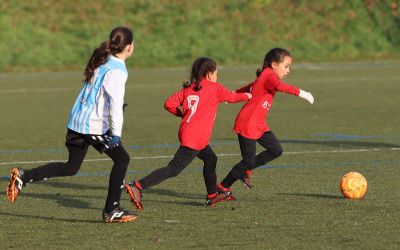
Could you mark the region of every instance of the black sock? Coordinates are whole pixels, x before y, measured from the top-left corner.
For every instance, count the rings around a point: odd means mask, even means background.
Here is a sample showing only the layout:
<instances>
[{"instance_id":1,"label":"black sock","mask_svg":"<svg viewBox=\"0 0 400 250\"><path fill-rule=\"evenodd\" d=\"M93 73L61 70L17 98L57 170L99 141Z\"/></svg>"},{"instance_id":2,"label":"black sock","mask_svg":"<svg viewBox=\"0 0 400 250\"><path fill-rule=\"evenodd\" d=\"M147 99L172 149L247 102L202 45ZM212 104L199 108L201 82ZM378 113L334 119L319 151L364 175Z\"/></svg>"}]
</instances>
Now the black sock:
<instances>
[{"instance_id":1,"label":"black sock","mask_svg":"<svg viewBox=\"0 0 400 250\"><path fill-rule=\"evenodd\" d=\"M228 188L232 186L233 184L237 179L232 173L233 172L229 172L228 174L221 183L223 187Z\"/></svg>"}]
</instances>

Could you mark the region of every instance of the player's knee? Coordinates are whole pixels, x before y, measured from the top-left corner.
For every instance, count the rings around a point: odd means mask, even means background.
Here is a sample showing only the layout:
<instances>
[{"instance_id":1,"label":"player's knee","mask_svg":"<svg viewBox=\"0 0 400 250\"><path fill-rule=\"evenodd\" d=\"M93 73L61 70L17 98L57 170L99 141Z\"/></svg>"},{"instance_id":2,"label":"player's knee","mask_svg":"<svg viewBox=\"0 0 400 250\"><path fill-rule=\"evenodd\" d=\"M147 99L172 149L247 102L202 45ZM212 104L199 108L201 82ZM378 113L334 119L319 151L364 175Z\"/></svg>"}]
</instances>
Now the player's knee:
<instances>
[{"instance_id":1,"label":"player's knee","mask_svg":"<svg viewBox=\"0 0 400 250\"><path fill-rule=\"evenodd\" d=\"M281 146L274 148L274 151L273 152L276 156L277 157L281 156L283 154L283 150Z\"/></svg>"},{"instance_id":2,"label":"player's knee","mask_svg":"<svg viewBox=\"0 0 400 250\"><path fill-rule=\"evenodd\" d=\"M170 175L171 177L175 177L179 175L183 169L177 168L178 167L173 167L171 168L170 169Z\"/></svg>"},{"instance_id":3,"label":"player's knee","mask_svg":"<svg viewBox=\"0 0 400 250\"><path fill-rule=\"evenodd\" d=\"M121 164L125 166L128 166L130 162L130 157L127 153L123 155L122 154L120 161Z\"/></svg>"},{"instance_id":4,"label":"player's knee","mask_svg":"<svg viewBox=\"0 0 400 250\"><path fill-rule=\"evenodd\" d=\"M170 177L175 177L179 175L182 171L185 168L181 166L180 165L175 163L174 161L173 163L166 167L169 169Z\"/></svg>"},{"instance_id":5,"label":"player's knee","mask_svg":"<svg viewBox=\"0 0 400 250\"><path fill-rule=\"evenodd\" d=\"M244 159L242 160L240 165L241 165L248 168L252 168L255 164L255 158L247 158L249 159Z\"/></svg>"},{"instance_id":6,"label":"player's knee","mask_svg":"<svg viewBox=\"0 0 400 250\"><path fill-rule=\"evenodd\" d=\"M66 167L65 170L65 175L68 176L72 176L77 174L79 169L79 167L69 166L70 167Z\"/></svg>"},{"instance_id":7,"label":"player's knee","mask_svg":"<svg viewBox=\"0 0 400 250\"><path fill-rule=\"evenodd\" d=\"M216 155L212 155L210 156L205 160L204 161L205 166L213 166L215 168L218 159Z\"/></svg>"},{"instance_id":8,"label":"player's knee","mask_svg":"<svg viewBox=\"0 0 400 250\"><path fill-rule=\"evenodd\" d=\"M114 163L127 168L130 162L130 156L126 153L122 153L124 154L120 154L117 158L113 159L114 161Z\"/></svg>"}]
</instances>

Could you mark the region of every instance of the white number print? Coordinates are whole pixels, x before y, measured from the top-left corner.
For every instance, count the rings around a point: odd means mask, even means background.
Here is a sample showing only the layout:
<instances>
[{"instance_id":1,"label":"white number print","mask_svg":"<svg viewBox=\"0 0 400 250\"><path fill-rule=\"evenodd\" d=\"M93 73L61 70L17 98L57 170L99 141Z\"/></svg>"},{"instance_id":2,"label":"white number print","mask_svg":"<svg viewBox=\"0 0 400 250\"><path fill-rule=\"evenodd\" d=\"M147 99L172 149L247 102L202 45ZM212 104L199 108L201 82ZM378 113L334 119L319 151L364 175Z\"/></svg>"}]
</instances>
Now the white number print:
<instances>
[{"instance_id":1,"label":"white number print","mask_svg":"<svg viewBox=\"0 0 400 250\"><path fill-rule=\"evenodd\" d=\"M190 95L187 97L188 107L191 111L191 113L186 122L189 123L191 118L195 113L197 110L198 104L200 100L200 97L196 95Z\"/></svg>"},{"instance_id":2,"label":"white number print","mask_svg":"<svg viewBox=\"0 0 400 250\"><path fill-rule=\"evenodd\" d=\"M265 109L269 110L271 106L271 104L267 101L265 101L261 106Z\"/></svg>"}]
</instances>

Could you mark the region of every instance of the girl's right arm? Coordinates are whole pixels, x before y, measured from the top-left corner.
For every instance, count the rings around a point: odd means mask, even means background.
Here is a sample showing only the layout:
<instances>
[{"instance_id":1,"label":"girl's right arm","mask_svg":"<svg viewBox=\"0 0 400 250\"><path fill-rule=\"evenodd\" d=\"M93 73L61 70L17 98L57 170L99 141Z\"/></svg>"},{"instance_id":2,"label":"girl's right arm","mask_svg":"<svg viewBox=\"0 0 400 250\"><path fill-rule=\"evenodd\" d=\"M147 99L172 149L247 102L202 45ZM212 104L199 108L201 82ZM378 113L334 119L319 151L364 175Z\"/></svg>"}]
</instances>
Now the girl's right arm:
<instances>
[{"instance_id":1,"label":"girl's right arm","mask_svg":"<svg viewBox=\"0 0 400 250\"><path fill-rule=\"evenodd\" d=\"M313 104L314 102L314 98L311 93L310 93L306 91L302 90L296 86L284 83L285 82L280 81L277 77L273 75L274 76L270 76L269 80L272 84L268 85L270 86L274 86L272 87L277 91L283 92L289 94L295 95L300 97L306 100L310 103Z\"/></svg>"},{"instance_id":2,"label":"girl's right arm","mask_svg":"<svg viewBox=\"0 0 400 250\"><path fill-rule=\"evenodd\" d=\"M240 88L235 91L237 93L244 93L248 92L246 93L251 93L251 89L254 82L253 82L251 83L250 83Z\"/></svg>"},{"instance_id":3,"label":"girl's right arm","mask_svg":"<svg viewBox=\"0 0 400 250\"><path fill-rule=\"evenodd\" d=\"M169 112L176 116L181 117L183 117L183 113L181 108L180 108L183 104L184 99L183 90L182 88L182 90L173 94L166 100L164 104L164 108Z\"/></svg>"},{"instance_id":4,"label":"girl's right arm","mask_svg":"<svg viewBox=\"0 0 400 250\"><path fill-rule=\"evenodd\" d=\"M300 89L297 87L293 85L288 84L281 81L277 76L278 75L272 74L274 75L269 75L265 76L265 79L263 79L264 83L264 89L269 90L277 91L293 95L298 96L299 94Z\"/></svg>"},{"instance_id":5,"label":"girl's right arm","mask_svg":"<svg viewBox=\"0 0 400 250\"><path fill-rule=\"evenodd\" d=\"M218 96L219 102L223 102L234 103L242 101L246 101L252 98L252 95L249 93L241 93L232 91L226 88L221 84L219 84L218 87Z\"/></svg>"}]
</instances>

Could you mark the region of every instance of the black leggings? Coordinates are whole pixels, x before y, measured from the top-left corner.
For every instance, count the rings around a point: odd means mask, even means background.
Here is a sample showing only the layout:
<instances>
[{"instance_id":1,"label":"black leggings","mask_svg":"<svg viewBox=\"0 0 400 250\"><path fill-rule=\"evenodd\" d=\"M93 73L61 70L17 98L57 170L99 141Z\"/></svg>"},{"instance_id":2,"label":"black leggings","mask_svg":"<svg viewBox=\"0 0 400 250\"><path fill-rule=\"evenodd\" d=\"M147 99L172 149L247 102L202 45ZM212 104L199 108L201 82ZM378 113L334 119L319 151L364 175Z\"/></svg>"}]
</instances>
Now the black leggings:
<instances>
[{"instance_id":1,"label":"black leggings","mask_svg":"<svg viewBox=\"0 0 400 250\"><path fill-rule=\"evenodd\" d=\"M168 164L167 166L158 169L138 181L143 189L156 185L169 178L176 176L192 162L196 156L204 162L203 173L206 188L208 194L213 194L217 192L216 184L217 180L216 172L217 156L208 144L204 149L200 150L195 150L184 146L180 146L173 158Z\"/></svg>"},{"instance_id":2,"label":"black leggings","mask_svg":"<svg viewBox=\"0 0 400 250\"><path fill-rule=\"evenodd\" d=\"M89 140L85 137L73 132L68 131L66 145L69 152L68 162L58 162L50 163L33 169L25 170L22 181L25 183L34 182L53 177L71 176L76 174L79 170L87 152L89 145L93 145L94 142ZM108 193L105 205L105 209L108 213L116 206L119 204L121 193L121 188L130 160L130 156L120 144L119 146L105 150L104 153L110 157L113 160L114 164L112 168L109 180L109 184ZM71 141L71 135L75 136ZM77 144L77 138L81 139Z\"/></svg>"},{"instance_id":3,"label":"black leggings","mask_svg":"<svg viewBox=\"0 0 400 250\"><path fill-rule=\"evenodd\" d=\"M281 145L272 131L267 131L258 139L250 139L242 136L238 134L239 143L241 152L242 160L234 166L222 182L223 187L229 187L238 179L244 178L246 174L246 170L251 170L263 165L264 164L271 161L280 156L283 152ZM257 142L265 148L266 150L256 155L256 144Z\"/></svg>"}]
</instances>

